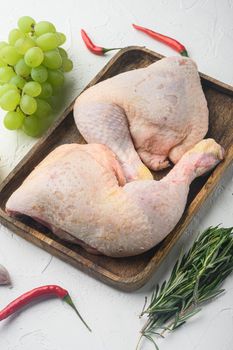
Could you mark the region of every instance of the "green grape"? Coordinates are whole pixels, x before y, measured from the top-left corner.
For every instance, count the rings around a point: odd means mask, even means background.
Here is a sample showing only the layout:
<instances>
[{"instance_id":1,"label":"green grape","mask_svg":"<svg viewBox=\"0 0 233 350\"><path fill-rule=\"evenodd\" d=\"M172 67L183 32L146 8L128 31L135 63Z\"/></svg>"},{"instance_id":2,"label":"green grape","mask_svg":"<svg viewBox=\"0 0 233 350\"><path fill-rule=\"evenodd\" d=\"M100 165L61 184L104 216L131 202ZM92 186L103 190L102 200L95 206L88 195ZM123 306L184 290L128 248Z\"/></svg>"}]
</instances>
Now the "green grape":
<instances>
[{"instance_id":1,"label":"green grape","mask_svg":"<svg viewBox=\"0 0 233 350\"><path fill-rule=\"evenodd\" d=\"M38 98L36 98L37 104L37 109L35 113L38 118L43 118L48 117L48 115L52 112L52 108L48 102L42 99Z\"/></svg>"},{"instance_id":2,"label":"green grape","mask_svg":"<svg viewBox=\"0 0 233 350\"><path fill-rule=\"evenodd\" d=\"M30 32L28 35L27 33L27 37L31 39L34 43L34 46L37 46L37 36L33 34L32 36Z\"/></svg>"},{"instance_id":3,"label":"green grape","mask_svg":"<svg viewBox=\"0 0 233 350\"><path fill-rule=\"evenodd\" d=\"M52 86L56 88L57 87L59 87L63 85L64 81L64 75L61 71L57 70L48 70L48 81Z\"/></svg>"},{"instance_id":4,"label":"green grape","mask_svg":"<svg viewBox=\"0 0 233 350\"><path fill-rule=\"evenodd\" d=\"M10 44L10 45L14 45L17 40L21 38L24 38L25 35L18 29L15 29L11 30L8 36L8 40Z\"/></svg>"},{"instance_id":5,"label":"green grape","mask_svg":"<svg viewBox=\"0 0 233 350\"><path fill-rule=\"evenodd\" d=\"M8 91L0 97L0 104L1 108L8 111L12 111L15 110L16 106L19 104L20 100L20 96L19 92L16 91L12 89L11 89Z\"/></svg>"},{"instance_id":6,"label":"green grape","mask_svg":"<svg viewBox=\"0 0 233 350\"><path fill-rule=\"evenodd\" d=\"M26 82L21 76L17 75L13 76L10 80L10 83L14 85L16 87L22 90Z\"/></svg>"},{"instance_id":7,"label":"green grape","mask_svg":"<svg viewBox=\"0 0 233 350\"><path fill-rule=\"evenodd\" d=\"M23 112L24 113L28 115L34 114L37 108L37 104L36 100L32 97L25 94L25 95L22 96L20 103L20 107Z\"/></svg>"},{"instance_id":8,"label":"green grape","mask_svg":"<svg viewBox=\"0 0 233 350\"><path fill-rule=\"evenodd\" d=\"M3 41L1 41L0 44L0 51L3 47L8 46L8 43L7 43Z\"/></svg>"},{"instance_id":9,"label":"green grape","mask_svg":"<svg viewBox=\"0 0 233 350\"><path fill-rule=\"evenodd\" d=\"M24 119L24 115L23 114L16 111L10 111L5 115L4 120L3 122L5 127L10 130L15 130L21 128L21 127L23 124Z\"/></svg>"},{"instance_id":10,"label":"green grape","mask_svg":"<svg viewBox=\"0 0 233 350\"><path fill-rule=\"evenodd\" d=\"M0 61L0 67L8 66L7 65L7 64L1 60Z\"/></svg>"},{"instance_id":11,"label":"green grape","mask_svg":"<svg viewBox=\"0 0 233 350\"><path fill-rule=\"evenodd\" d=\"M17 75L18 75L25 78L29 76L31 71L31 68L26 64L24 59L22 59L24 58L20 59L17 63L14 68Z\"/></svg>"},{"instance_id":12,"label":"green grape","mask_svg":"<svg viewBox=\"0 0 233 350\"><path fill-rule=\"evenodd\" d=\"M51 84L47 82L44 83L42 83L41 86L42 90L39 96L39 97L43 99L44 98L49 98L51 95L52 97L53 91Z\"/></svg>"},{"instance_id":13,"label":"green grape","mask_svg":"<svg viewBox=\"0 0 233 350\"><path fill-rule=\"evenodd\" d=\"M50 116L45 118L40 118L38 117L40 125L41 133L44 133L51 125L54 120L54 116Z\"/></svg>"},{"instance_id":14,"label":"green grape","mask_svg":"<svg viewBox=\"0 0 233 350\"><path fill-rule=\"evenodd\" d=\"M10 45L3 47L0 51L0 59L6 63L10 65L14 66L21 57L21 56L17 51L15 47Z\"/></svg>"},{"instance_id":15,"label":"green grape","mask_svg":"<svg viewBox=\"0 0 233 350\"><path fill-rule=\"evenodd\" d=\"M31 38L27 37L23 38L21 38L16 41L14 45L18 53L22 54L23 55L31 48L35 47L36 45L36 44Z\"/></svg>"},{"instance_id":16,"label":"green grape","mask_svg":"<svg viewBox=\"0 0 233 350\"><path fill-rule=\"evenodd\" d=\"M58 47L59 45L59 38L56 33L47 33L38 37L37 41L37 45L44 51L52 50Z\"/></svg>"},{"instance_id":17,"label":"green grape","mask_svg":"<svg viewBox=\"0 0 233 350\"><path fill-rule=\"evenodd\" d=\"M17 112L20 114L21 114L22 118L24 119L26 116L20 108L21 107L17 106L16 111Z\"/></svg>"},{"instance_id":18,"label":"green grape","mask_svg":"<svg viewBox=\"0 0 233 350\"><path fill-rule=\"evenodd\" d=\"M42 89L41 85L37 82L31 81L26 83L23 89L23 93L24 93L29 96L34 97L39 96L42 90Z\"/></svg>"},{"instance_id":19,"label":"green grape","mask_svg":"<svg viewBox=\"0 0 233 350\"><path fill-rule=\"evenodd\" d=\"M6 93L7 91L11 90L18 91L17 87L13 84L11 83L7 83L1 86L0 87L0 97Z\"/></svg>"},{"instance_id":20,"label":"green grape","mask_svg":"<svg viewBox=\"0 0 233 350\"><path fill-rule=\"evenodd\" d=\"M58 51L59 50L49 50L51 51L46 51L44 54L44 59L43 64L48 68L53 69L57 69L61 67L62 63L62 59Z\"/></svg>"},{"instance_id":21,"label":"green grape","mask_svg":"<svg viewBox=\"0 0 233 350\"><path fill-rule=\"evenodd\" d=\"M34 48L30 48L26 53L24 57L25 61L26 64L30 67L38 67L42 62L44 58L44 55L42 50L38 47L32 47Z\"/></svg>"},{"instance_id":22,"label":"green grape","mask_svg":"<svg viewBox=\"0 0 233 350\"><path fill-rule=\"evenodd\" d=\"M50 126L51 126L52 122L50 119L42 119L44 120L39 119L40 127L40 134L39 132L38 137L40 137L47 131Z\"/></svg>"},{"instance_id":23,"label":"green grape","mask_svg":"<svg viewBox=\"0 0 233 350\"><path fill-rule=\"evenodd\" d=\"M26 33L30 32L33 28L35 24L35 23L34 19L28 16L24 16L20 18L19 18L18 22L18 26L20 30L24 33Z\"/></svg>"},{"instance_id":24,"label":"green grape","mask_svg":"<svg viewBox=\"0 0 233 350\"><path fill-rule=\"evenodd\" d=\"M59 40L59 45L63 45L65 43L66 39L66 38L65 34L58 32L57 33Z\"/></svg>"},{"instance_id":25,"label":"green grape","mask_svg":"<svg viewBox=\"0 0 233 350\"><path fill-rule=\"evenodd\" d=\"M62 70L65 72L70 72L73 68L73 64L71 60L67 58L63 58L62 61Z\"/></svg>"},{"instance_id":26,"label":"green grape","mask_svg":"<svg viewBox=\"0 0 233 350\"><path fill-rule=\"evenodd\" d=\"M31 76L33 80L37 82L42 83L46 81L48 77L48 72L46 68L42 65L34 68L32 68L31 72Z\"/></svg>"},{"instance_id":27,"label":"green grape","mask_svg":"<svg viewBox=\"0 0 233 350\"><path fill-rule=\"evenodd\" d=\"M64 48L59 47L58 49L60 54L62 58L65 57L63 58L68 58L68 54L67 54L66 50L62 49Z\"/></svg>"},{"instance_id":28,"label":"green grape","mask_svg":"<svg viewBox=\"0 0 233 350\"><path fill-rule=\"evenodd\" d=\"M30 115L32 116L27 116L24 120L22 127L22 130L29 136L36 137L40 135L41 133L40 121L36 115Z\"/></svg>"},{"instance_id":29,"label":"green grape","mask_svg":"<svg viewBox=\"0 0 233 350\"><path fill-rule=\"evenodd\" d=\"M47 21L41 21L36 24L34 28L35 32L35 33L38 37L44 34L49 33L55 33L56 31L56 30L55 26L51 23Z\"/></svg>"},{"instance_id":30,"label":"green grape","mask_svg":"<svg viewBox=\"0 0 233 350\"><path fill-rule=\"evenodd\" d=\"M15 77L15 73L13 69L11 68L13 67L6 66L4 67L0 67L0 82L1 84L4 83L8 82L14 75Z\"/></svg>"}]
</instances>

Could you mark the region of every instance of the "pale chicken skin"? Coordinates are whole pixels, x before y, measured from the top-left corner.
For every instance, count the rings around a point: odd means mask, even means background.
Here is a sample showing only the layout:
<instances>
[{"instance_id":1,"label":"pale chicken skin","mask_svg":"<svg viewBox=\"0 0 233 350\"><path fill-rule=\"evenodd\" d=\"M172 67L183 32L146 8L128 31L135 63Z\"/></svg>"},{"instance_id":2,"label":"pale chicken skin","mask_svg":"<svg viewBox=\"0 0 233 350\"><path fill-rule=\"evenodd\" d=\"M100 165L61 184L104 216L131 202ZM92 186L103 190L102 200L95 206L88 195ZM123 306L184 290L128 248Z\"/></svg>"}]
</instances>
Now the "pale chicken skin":
<instances>
[{"instance_id":1,"label":"pale chicken skin","mask_svg":"<svg viewBox=\"0 0 233 350\"><path fill-rule=\"evenodd\" d=\"M99 143L107 145L117 156L123 168L127 181L138 179L152 178L146 167L156 171L169 166L169 159L175 164L186 151L190 149L204 137L208 129L208 112L207 103L202 89L196 64L190 58L178 57L167 57L145 68L134 70L120 74L97 84L83 92L77 99L74 108L75 121L80 132L88 143Z\"/></svg>"},{"instance_id":2,"label":"pale chicken skin","mask_svg":"<svg viewBox=\"0 0 233 350\"><path fill-rule=\"evenodd\" d=\"M50 227L53 232L61 238L83 245L89 251L115 257L133 256L145 252L157 244L169 234L181 217L185 207L190 184L194 178L201 175L216 166L223 157L223 150L213 139L207 139L200 142L183 156L166 177L159 181L149 180L139 180L127 183L121 166L114 154L107 146L95 144L82 145L76 144L68 144L58 147L45 158L26 179L23 183L11 196L6 204L6 211L12 216L22 214L29 216Z\"/></svg>"}]
</instances>

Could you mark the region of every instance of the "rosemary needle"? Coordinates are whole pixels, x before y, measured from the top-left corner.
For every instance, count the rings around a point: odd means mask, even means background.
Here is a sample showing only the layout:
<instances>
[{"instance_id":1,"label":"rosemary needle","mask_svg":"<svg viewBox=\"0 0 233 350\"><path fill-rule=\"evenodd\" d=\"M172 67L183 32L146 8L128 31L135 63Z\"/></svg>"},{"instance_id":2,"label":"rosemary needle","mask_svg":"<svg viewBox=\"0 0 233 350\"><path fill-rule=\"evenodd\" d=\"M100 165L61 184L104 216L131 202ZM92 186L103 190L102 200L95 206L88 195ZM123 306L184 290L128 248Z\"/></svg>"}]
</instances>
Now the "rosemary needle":
<instances>
[{"instance_id":1,"label":"rosemary needle","mask_svg":"<svg viewBox=\"0 0 233 350\"><path fill-rule=\"evenodd\" d=\"M168 281L164 281L161 286L157 285L152 294L151 300L148 306L144 305L141 316L147 315L148 319L141 331L141 335L139 341L144 337L154 343L156 350L159 350L153 336L158 335L164 337L165 331L173 331L185 323L190 318L201 310L200 305L219 295L225 290L221 286L226 277L233 271L233 228L222 228L217 226L215 227L210 227L201 234L199 236L188 252L180 257L174 266Z\"/></svg>"}]
</instances>

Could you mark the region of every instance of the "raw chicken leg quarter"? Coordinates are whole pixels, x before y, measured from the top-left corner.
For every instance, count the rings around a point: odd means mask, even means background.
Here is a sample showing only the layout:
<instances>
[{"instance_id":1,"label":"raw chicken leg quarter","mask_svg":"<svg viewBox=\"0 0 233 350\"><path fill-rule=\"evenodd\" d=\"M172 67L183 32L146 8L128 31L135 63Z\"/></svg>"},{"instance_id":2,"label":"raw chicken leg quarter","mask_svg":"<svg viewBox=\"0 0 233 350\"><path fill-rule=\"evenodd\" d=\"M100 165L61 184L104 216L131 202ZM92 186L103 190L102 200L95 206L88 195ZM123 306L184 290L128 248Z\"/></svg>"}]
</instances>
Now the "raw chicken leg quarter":
<instances>
[{"instance_id":1,"label":"raw chicken leg quarter","mask_svg":"<svg viewBox=\"0 0 233 350\"><path fill-rule=\"evenodd\" d=\"M107 145L117 156L128 181L139 179L151 179L152 176L146 167L156 170L168 167L170 159L174 164L181 158L183 154L204 138L208 128L208 112L207 103L202 89L196 64L190 58L178 57L169 57L160 60L145 68L134 70L120 74L97 84L84 91L77 99L74 108L74 117L79 130L88 143L99 143Z\"/></svg>"},{"instance_id":2,"label":"raw chicken leg quarter","mask_svg":"<svg viewBox=\"0 0 233 350\"><path fill-rule=\"evenodd\" d=\"M59 237L82 245L89 251L115 257L131 256L143 253L157 244L173 229L181 217L185 207L190 184L194 178L212 169L223 157L223 150L213 139L207 139L200 142L183 156L166 177L159 181L149 180L140 180L127 183L121 166L114 154L109 148L103 145L93 144L82 145L76 144L68 144L58 147L45 158L32 172L23 183L11 196L6 204L6 211L13 216L23 214L31 217L47 226Z\"/></svg>"}]
</instances>

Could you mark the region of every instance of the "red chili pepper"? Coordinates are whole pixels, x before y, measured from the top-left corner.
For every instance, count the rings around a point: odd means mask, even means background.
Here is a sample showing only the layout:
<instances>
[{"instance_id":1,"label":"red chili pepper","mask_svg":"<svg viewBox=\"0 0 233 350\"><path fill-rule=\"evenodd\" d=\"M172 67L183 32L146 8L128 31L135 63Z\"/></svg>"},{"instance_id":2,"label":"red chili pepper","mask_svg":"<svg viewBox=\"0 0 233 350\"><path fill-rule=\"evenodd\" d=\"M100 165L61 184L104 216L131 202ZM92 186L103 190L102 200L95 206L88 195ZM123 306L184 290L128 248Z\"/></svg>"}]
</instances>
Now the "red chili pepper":
<instances>
[{"instance_id":1,"label":"red chili pepper","mask_svg":"<svg viewBox=\"0 0 233 350\"><path fill-rule=\"evenodd\" d=\"M84 42L87 48L93 53L97 55L103 55L107 52L109 51L121 49L119 48L106 48L98 46L95 45L91 40L87 34L82 28L81 30L81 35Z\"/></svg>"},{"instance_id":2,"label":"red chili pepper","mask_svg":"<svg viewBox=\"0 0 233 350\"><path fill-rule=\"evenodd\" d=\"M185 46L176 40L174 39L159 33L153 31L144 27L139 26L134 24L132 24L133 27L138 30L143 32L153 38L169 46L178 52L183 56L189 57L186 49Z\"/></svg>"},{"instance_id":3,"label":"red chili pepper","mask_svg":"<svg viewBox=\"0 0 233 350\"><path fill-rule=\"evenodd\" d=\"M31 290L31 291L25 293L19 297L17 298L9 304L2 310L0 312L0 321L5 319L33 301L43 296L55 296L63 300L73 308L79 317L88 329L91 331L89 327L83 319L78 311L75 306L67 290L64 289L59 286L55 285L45 285L47 286L42 286Z\"/></svg>"}]
</instances>

